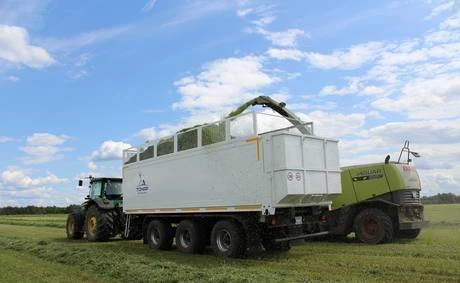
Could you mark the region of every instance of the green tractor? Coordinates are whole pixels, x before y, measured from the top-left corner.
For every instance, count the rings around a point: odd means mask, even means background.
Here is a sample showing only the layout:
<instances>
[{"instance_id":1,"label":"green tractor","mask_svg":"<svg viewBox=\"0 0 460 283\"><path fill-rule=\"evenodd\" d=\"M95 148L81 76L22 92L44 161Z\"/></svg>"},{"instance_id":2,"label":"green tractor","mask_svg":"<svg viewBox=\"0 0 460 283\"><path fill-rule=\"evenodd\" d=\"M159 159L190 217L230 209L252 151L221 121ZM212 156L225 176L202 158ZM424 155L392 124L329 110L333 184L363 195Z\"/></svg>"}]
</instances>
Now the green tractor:
<instances>
[{"instance_id":1,"label":"green tractor","mask_svg":"<svg viewBox=\"0 0 460 283\"><path fill-rule=\"evenodd\" d=\"M333 200L330 216L330 235L334 238L344 238L353 231L357 240L364 243L377 244L391 241L396 238L415 238L419 235L421 228L426 225L423 215L423 209L420 196L421 186L419 176L414 165L411 165L411 155L419 158L419 154L409 150L409 141L406 141L401 151L397 162L390 162L390 155L387 156L384 163L369 164L346 167L342 168L341 178L342 186L342 193ZM407 154L406 162L401 162L401 158Z\"/></svg>"},{"instance_id":2,"label":"green tractor","mask_svg":"<svg viewBox=\"0 0 460 283\"><path fill-rule=\"evenodd\" d=\"M124 225L122 207L122 178L97 178L89 177L90 182L89 186L90 190L85 202L81 205L81 209L72 212L68 215L66 229L68 239L82 239L85 233L88 241L105 241L119 234L123 234L123 229ZM82 187L84 181L80 180L79 187Z\"/></svg>"}]
</instances>

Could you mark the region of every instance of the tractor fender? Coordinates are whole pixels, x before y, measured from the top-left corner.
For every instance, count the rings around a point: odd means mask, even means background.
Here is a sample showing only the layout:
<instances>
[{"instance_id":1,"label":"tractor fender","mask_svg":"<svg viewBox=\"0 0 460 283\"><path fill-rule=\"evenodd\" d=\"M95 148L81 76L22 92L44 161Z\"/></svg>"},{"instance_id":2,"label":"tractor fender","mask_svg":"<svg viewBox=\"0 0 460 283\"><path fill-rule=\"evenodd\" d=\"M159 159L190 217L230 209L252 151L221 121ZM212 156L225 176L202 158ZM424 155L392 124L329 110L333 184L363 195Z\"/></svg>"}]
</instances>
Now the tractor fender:
<instances>
[{"instance_id":1,"label":"tractor fender","mask_svg":"<svg viewBox=\"0 0 460 283\"><path fill-rule=\"evenodd\" d=\"M87 207L89 207L93 204L95 204L98 208L106 210L115 209L113 208L118 207L112 203L114 202L112 202L107 200L99 199L95 199L97 200L92 200L88 202Z\"/></svg>"}]
</instances>

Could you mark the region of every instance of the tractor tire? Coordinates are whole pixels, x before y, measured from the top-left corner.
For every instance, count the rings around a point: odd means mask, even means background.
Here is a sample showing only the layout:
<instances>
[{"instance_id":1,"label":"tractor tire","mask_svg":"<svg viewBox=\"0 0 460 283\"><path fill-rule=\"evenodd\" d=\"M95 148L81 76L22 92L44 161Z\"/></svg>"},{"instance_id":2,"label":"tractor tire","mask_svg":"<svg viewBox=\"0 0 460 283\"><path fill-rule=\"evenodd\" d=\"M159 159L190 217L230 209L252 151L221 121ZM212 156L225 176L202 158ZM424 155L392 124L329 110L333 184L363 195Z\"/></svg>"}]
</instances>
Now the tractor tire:
<instances>
[{"instance_id":1,"label":"tractor tire","mask_svg":"<svg viewBox=\"0 0 460 283\"><path fill-rule=\"evenodd\" d=\"M176 243L177 248L182 252L187 253L202 253L205 247L206 241L205 229L201 223L197 221L187 220L183 220L177 226L175 235Z\"/></svg>"},{"instance_id":2,"label":"tractor tire","mask_svg":"<svg viewBox=\"0 0 460 283\"><path fill-rule=\"evenodd\" d=\"M147 239L149 246L153 249L163 250L167 250L171 248L173 242L174 236L173 230L170 224L164 221L160 220L154 220L149 223L147 230Z\"/></svg>"},{"instance_id":3,"label":"tractor tire","mask_svg":"<svg viewBox=\"0 0 460 283\"><path fill-rule=\"evenodd\" d=\"M117 213L113 210L105 210L99 209L96 205L92 205L88 210L86 216L85 226L85 230L88 241L107 241L110 237L114 236L114 221Z\"/></svg>"},{"instance_id":4,"label":"tractor tire","mask_svg":"<svg viewBox=\"0 0 460 283\"><path fill-rule=\"evenodd\" d=\"M67 238L70 239L82 239L84 234L83 230L84 222L84 215L79 211L73 211L68 215L67 219L66 228Z\"/></svg>"},{"instance_id":5,"label":"tractor tire","mask_svg":"<svg viewBox=\"0 0 460 283\"><path fill-rule=\"evenodd\" d=\"M354 220L354 231L358 240L363 243L370 244L378 244L388 242L392 240L394 235L394 231L392 219L386 214L382 210L375 208L367 208L358 213Z\"/></svg>"},{"instance_id":6,"label":"tractor tire","mask_svg":"<svg viewBox=\"0 0 460 283\"><path fill-rule=\"evenodd\" d=\"M408 230L403 230L399 231L399 234L400 238L413 239L417 238L421 231L421 229L410 229Z\"/></svg>"},{"instance_id":7,"label":"tractor tire","mask_svg":"<svg viewBox=\"0 0 460 283\"><path fill-rule=\"evenodd\" d=\"M244 256L246 249L246 239L243 227L236 222L224 220L221 220L215 224L212 230L211 237L211 245L214 252L217 256L226 257L238 258Z\"/></svg>"}]
</instances>

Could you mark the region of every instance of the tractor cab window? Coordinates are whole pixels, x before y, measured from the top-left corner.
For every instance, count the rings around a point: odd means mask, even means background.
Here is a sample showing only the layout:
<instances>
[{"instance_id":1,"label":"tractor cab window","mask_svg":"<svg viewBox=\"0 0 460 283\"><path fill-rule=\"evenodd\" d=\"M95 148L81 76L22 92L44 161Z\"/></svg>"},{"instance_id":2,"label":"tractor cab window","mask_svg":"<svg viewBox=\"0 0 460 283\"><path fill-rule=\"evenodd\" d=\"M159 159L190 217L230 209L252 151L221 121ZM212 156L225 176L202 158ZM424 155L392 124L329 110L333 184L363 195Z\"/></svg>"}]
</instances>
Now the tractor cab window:
<instances>
[{"instance_id":1,"label":"tractor cab window","mask_svg":"<svg viewBox=\"0 0 460 283\"><path fill-rule=\"evenodd\" d=\"M91 185L90 194L90 198L93 199L101 196L101 193L102 185L100 181L98 182L93 182Z\"/></svg>"},{"instance_id":2,"label":"tractor cab window","mask_svg":"<svg viewBox=\"0 0 460 283\"><path fill-rule=\"evenodd\" d=\"M104 190L106 195L121 195L122 193L122 183L120 182L114 182L108 181L104 184L105 186Z\"/></svg>"}]
</instances>

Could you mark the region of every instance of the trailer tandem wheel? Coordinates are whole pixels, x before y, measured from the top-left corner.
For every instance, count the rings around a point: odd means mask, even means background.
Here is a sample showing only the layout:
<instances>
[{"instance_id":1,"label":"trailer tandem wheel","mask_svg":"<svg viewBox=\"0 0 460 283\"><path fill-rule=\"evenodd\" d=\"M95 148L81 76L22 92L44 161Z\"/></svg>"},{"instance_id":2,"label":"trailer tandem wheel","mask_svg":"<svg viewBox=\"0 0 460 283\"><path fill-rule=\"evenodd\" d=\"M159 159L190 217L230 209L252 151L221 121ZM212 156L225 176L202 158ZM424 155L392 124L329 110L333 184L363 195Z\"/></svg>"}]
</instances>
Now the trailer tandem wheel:
<instances>
[{"instance_id":1,"label":"trailer tandem wheel","mask_svg":"<svg viewBox=\"0 0 460 283\"><path fill-rule=\"evenodd\" d=\"M149 245L152 249L167 250L171 248L173 241L174 237L173 230L170 223L162 220L152 220L148 225L146 238Z\"/></svg>"},{"instance_id":2,"label":"trailer tandem wheel","mask_svg":"<svg viewBox=\"0 0 460 283\"><path fill-rule=\"evenodd\" d=\"M239 223L232 221L225 220L221 220L215 224L212 230L211 237L211 245L213 250L216 255L226 257L243 257L246 247L246 243L245 234L243 228Z\"/></svg>"},{"instance_id":3,"label":"trailer tandem wheel","mask_svg":"<svg viewBox=\"0 0 460 283\"><path fill-rule=\"evenodd\" d=\"M205 247L205 242L206 238L204 226L199 221L193 220L182 220L178 225L176 229L175 239L177 248L182 252L187 253L202 253Z\"/></svg>"}]
</instances>

